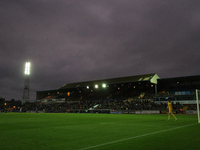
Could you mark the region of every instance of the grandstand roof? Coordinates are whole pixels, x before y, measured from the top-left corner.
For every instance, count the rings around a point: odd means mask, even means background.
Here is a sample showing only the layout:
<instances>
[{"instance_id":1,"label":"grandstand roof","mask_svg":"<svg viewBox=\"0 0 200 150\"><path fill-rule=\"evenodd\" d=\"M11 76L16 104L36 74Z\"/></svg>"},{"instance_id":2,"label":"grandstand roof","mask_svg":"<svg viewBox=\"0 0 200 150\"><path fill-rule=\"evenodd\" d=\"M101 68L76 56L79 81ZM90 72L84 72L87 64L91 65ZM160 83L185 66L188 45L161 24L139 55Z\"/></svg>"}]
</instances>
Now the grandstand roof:
<instances>
[{"instance_id":1,"label":"grandstand roof","mask_svg":"<svg viewBox=\"0 0 200 150\"><path fill-rule=\"evenodd\" d=\"M200 75L196 75L192 76L185 76L179 77L167 78L163 78L158 81L169 82L170 82L177 81L175 82L179 81L177 82L186 81L195 81L200 80Z\"/></svg>"},{"instance_id":2,"label":"grandstand roof","mask_svg":"<svg viewBox=\"0 0 200 150\"><path fill-rule=\"evenodd\" d=\"M4 98L0 96L0 99L6 99Z\"/></svg>"},{"instance_id":3,"label":"grandstand roof","mask_svg":"<svg viewBox=\"0 0 200 150\"><path fill-rule=\"evenodd\" d=\"M122 83L139 82L143 82L147 81L151 83L157 84L157 79L160 79L157 74L153 73L154 74L148 74L132 76L124 77L114 78L108 79L104 79L91 81L81 82L66 84L60 87L59 89L63 89L74 88L80 87L93 86L97 84L117 84Z\"/></svg>"}]
</instances>

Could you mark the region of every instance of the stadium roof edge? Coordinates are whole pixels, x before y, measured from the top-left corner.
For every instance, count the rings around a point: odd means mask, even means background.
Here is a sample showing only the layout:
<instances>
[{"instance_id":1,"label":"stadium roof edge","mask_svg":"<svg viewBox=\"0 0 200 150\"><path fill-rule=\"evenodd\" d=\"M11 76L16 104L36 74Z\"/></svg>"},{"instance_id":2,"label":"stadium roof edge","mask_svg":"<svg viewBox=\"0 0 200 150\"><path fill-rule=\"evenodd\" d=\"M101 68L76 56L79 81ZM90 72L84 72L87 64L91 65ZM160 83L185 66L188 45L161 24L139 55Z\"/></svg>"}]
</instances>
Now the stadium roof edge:
<instances>
[{"instance_id":1,"label":"stadium roof edge","mask_svg":"<svg viewBox=\"0 0 200 150\"><path fill-rule=\"evenodd\" d=\"M162 78L159 80L171 79L175 79L184 78L188 78L188 77L190 78L195 77L193 78L197 77L200 77L200 75L193 75L191 76L186 76L172 77L166 78Z\"/></svg>"},{"instance_id":2,"label":"stadium roof edge","mask_svg":"<svg viewBox=\"0 0 200 150\"><path fill-rule=\"evenodd\" d=\"M143 82L148 81L152 83L157 84L157 79L160 79L158 75L154 73L151 74L138 75L132 76L122 77L114 78L104 79L89 81L73 83L66 84L60 87L59 89L78 88L77 87L95 86L93 85L97 84L116 84L132 82Z\"/></svg>"},{"instance_id":3,"label":"stadium roof edge","mask_svg":"<svg viewBox=\"0 0 200 150\"><path fill-rule=\"evenodd\" d=\"M50 90L46 90L34 91L37 92L43 92L48 91L46 92L51 91L55 91L59 89L52 89Z\"/></svg>"},{"instance_id":4,"label":"stadium roof edge","mask_svg":"<svg viewBox=\"0 0 200 150\"><path fill-rule=\"evenodd\" d=\"M0 99L6 99L4 98L0 96Z\"/></svg>"}]
</instances>

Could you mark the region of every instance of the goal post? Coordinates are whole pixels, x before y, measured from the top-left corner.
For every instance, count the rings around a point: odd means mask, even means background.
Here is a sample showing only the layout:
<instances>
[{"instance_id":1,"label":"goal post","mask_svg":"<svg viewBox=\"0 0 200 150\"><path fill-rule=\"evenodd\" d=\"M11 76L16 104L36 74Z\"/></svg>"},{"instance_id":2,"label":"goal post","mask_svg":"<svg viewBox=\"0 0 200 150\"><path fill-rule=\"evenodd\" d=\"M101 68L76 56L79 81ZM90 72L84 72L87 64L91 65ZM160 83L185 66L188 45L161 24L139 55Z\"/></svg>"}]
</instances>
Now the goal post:
<instances>
[{"instance_id":1,"label":"goal post","mask_svg":"<svg viewBox=\"0 0 200 150\"><path fill-rule=\"evenodd\" d=\"M200 90L196 89L196 98L197 108L198 122L199 123L200 123L200 119L199 110L199 98Z\"/></svg>"}]
</instances>

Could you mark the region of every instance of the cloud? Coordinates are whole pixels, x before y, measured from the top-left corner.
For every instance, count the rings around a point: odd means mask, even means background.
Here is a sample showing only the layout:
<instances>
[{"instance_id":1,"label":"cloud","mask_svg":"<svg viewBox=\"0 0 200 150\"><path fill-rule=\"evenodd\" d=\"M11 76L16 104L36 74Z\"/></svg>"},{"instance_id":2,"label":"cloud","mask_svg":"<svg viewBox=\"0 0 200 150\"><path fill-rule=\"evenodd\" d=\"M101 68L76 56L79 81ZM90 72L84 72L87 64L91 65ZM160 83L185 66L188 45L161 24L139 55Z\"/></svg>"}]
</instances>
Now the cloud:
<instances>
[{"instance_id":1,"label":"cloud","mask_svg":"<svg viewBox=\"0 0 200 150\"><path fill-rule=\"evenodd\" d=\"M30 84L31 100L35 101L35 91L42 90L55 89L67 83L119 77L135 75L141 74L156 73L161 77L170 77L196 75L200 73L198 67L199 61L200 33L200 26L199 11L200 2L196 1L170 0L166 1L162 0L142 1L138 0L134 1L128 0L104 0L98 1L88 0L84 1L80 0L75 0L71 1L67 0L38 0L30 1L20 0L16 1L12 0L2 0L0 7L0 57L0 68L1 72L0 77L1 90L0 91L0 96L10 99L13 98L20 99L23 92L24 76L24 65L26 61L31 61L31 67Z\"/></svg>"}]
</instances>

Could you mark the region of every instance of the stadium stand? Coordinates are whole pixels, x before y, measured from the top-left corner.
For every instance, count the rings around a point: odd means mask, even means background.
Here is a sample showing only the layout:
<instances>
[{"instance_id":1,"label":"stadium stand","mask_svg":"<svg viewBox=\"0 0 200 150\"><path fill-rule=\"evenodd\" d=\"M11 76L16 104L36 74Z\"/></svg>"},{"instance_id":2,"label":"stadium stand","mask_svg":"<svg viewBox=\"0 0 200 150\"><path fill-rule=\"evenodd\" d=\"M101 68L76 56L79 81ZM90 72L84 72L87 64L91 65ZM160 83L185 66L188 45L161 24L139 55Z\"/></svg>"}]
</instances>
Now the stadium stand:
<instances>
[{"instance_id":1,"label":"stadium stand","mask_svg":"<svg viewBox=\"0 0 200 150\"><path fill-rule=\"evenodd\" d=\"M0 98L0 112L3 111L4 107L5 98L1 97Z\"/></svg>"},{"instance_id":2,"label":"stadium stand","mask_svg":"<svg viewBox=\"0 0 200 150\"><path fill-rule=\"evenodd\" d=\"M166 101L171 100L175 113L182 113L188 110L196 110L195 101L195 89L200 88L200 76L192 76L184 77L168 78L160 79L157 74L147 74L145 75L141 75L108 79L74 83L66 84L57 89L52 90L36 91L36 97L37 99L35 103L28 103L24 104L24 111L35 111L36 106L41 112L57 112L80 113L109 113L112 111L131 113L142 110L149 111L154 111L158 110L166 113L167 109Z\"/></svg>"}]
</instances>

